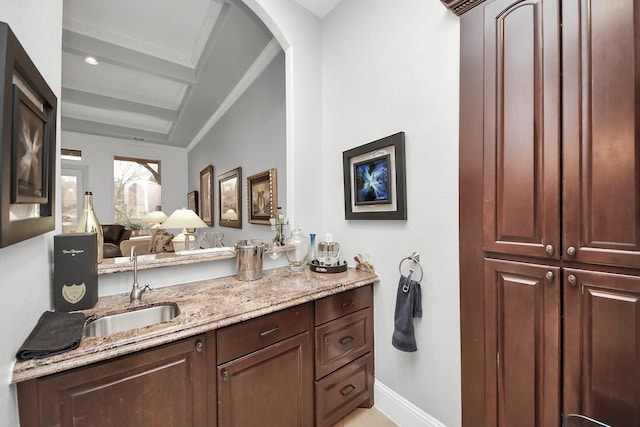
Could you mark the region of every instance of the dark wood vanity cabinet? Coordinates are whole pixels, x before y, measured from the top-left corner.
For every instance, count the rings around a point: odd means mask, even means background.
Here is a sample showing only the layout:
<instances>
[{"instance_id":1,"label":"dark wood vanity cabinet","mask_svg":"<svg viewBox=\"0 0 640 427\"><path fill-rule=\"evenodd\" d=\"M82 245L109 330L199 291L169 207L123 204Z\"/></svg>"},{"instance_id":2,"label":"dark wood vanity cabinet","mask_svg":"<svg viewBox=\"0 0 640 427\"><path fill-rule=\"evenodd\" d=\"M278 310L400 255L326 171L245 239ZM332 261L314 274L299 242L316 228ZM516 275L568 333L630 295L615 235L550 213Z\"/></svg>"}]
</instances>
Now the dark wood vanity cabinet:
<instances>
[{"instance_id":1,"label":"dark wood vanity cabinet","mask_svg":"<svg viewBox=\"0 0 640 427\"><path fill-rule=\"evenodd\" d=\"M640 426L640 352L638 304L640 300L640 120L639 54L640 0L487 0L461 17L460 226L460 261L463 426L559 426L563 413L581 413L615 426Z\"/></svg>"},{"instance_id":2,"label":"dark wood vanity cabinet","mask_svg":"<svg viewBox=\"0 0 640 427\"><path fill-rule=\"evenodd\" d=\"M280 310L183 340L101 362L17 384L21 427L100 426L109 427L168 426L193 427L296 426L303 427L332 425L357 407L373 405L373 284L310 302Z\"/></svg>"},{"instance_id":3,"label":"dark wood vanity cabinet","mask_svg":"<svg viewBox=\"0 0 640 427\"><path fill-rule=\"evenodd\" d=\"M217 360L218 425L227 427L258 426L312 426L314 421L312 339L309 331L312 311L308 303L227 327L219 330L217 336L218 353Z\"/></svg>"},{"instance_id":4,"label":"dark wood vanity cabinet","mask_svg":"<svg viewBox=\"0 0 640 427\"><path fill-rule=\"evenodd\" d=\"M207 426L207 351L213 336L202 335L196 337L66 372L24 382L17 384L21 427L70 426L131 426Z\"/></svg>"},{"instance_id":5,"label":"dark wood vanity cabinet","mask_svg":"<svg viewBox=\"0 0 640 427\"><path fill-rule=\"evenodd\" d=\"M370 285L317 300L315 304L315 368L316 426L332 426L355 408L373 406L374 369L373 350L373 287Z\"/></svg>"}]
</instances>

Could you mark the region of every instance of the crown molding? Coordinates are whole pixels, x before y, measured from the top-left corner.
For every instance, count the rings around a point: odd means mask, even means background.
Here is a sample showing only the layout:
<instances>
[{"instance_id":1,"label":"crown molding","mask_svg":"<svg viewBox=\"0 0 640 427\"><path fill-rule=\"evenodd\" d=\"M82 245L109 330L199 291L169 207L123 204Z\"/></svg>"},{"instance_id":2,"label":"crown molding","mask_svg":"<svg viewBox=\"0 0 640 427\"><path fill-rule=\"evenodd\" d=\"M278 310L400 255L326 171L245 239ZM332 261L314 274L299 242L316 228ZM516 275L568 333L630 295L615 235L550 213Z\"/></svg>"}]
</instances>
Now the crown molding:
<instances>
[{"instance_id":1,"label":"crown molding","mask_svg":"<svg viewBox=\"0 0 640 427\"><path fill-rule=\"evenodd\" d=\"M441 0L444 5L455 14L459 16L478 5L484 2L486 0Z\"/></svg>"}]
</instances>

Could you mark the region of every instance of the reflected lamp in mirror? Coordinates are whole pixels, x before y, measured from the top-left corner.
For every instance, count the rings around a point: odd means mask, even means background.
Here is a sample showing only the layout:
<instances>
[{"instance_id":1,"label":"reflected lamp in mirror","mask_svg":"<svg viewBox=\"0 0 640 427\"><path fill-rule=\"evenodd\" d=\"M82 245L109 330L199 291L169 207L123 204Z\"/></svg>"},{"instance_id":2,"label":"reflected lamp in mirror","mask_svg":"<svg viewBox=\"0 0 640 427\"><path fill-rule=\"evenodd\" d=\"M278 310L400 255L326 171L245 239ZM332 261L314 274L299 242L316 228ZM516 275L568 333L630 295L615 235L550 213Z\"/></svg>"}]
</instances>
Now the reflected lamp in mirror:
<instances>
[{"instance_id":1,"label":"reflected lamp in mirror","mask_svg":"<svg viewBox=\"0 0 640 427\"><path fill-rule=\"evenodd\" d=\"M154 211L149 213L144 217L144 221L149 225L151 229L156 229L160 228L162 223L167 219L167 215L161 211Z\"/></svg>"},{"instance_id":2,"label":"reflected lamp in mirror","mask_svg":"<svg viewBox=\"0 0 640 427\"><path fill-rule=\"evenodd\" d=\"M198 249L198 240L196 234L188 231L188 229L205 228L209 226L192 210L183 208L175 210L161 225L161 228L166 229L182 229L181 233L174 237L172 241L175 252L185 250Z\"/></svg>"}]
</instances>

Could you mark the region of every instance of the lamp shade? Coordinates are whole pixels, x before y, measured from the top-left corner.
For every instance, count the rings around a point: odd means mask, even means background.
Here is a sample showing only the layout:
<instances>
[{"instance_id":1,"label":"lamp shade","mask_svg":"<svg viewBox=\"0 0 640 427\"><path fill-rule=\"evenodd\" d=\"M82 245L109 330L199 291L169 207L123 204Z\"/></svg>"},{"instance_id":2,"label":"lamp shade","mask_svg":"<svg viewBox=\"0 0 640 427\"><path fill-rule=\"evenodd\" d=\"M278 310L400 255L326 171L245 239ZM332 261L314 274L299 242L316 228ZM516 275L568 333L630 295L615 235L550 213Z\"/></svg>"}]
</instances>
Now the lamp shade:
<instances>
[{"instance_id":1,"label":"lamp shade","mask_svg":"<svg viewBox=\"0 0 640 427\"><path fill-rule=\"evenodd\" d=\"M167 217L165 213L161 211L152 211L154 212L149 212L143 219L146 223L151 224L155 224L151 227L153 228L158 228L162 222L163 223L167 218Z\"/></svg>"},{"instance_id":2,"label":"lamp shade","mask_svg":"<svg viewBox=\"0 0 640 427\"><path fill-rule=\"evenodd\" d=\"M197 248L197 236L193 233L188 232L187 229L204 228L209 226L192 210L183 208L175 210L160 226L164 229L180 229L183 231L173 238L172 242L175 252ZM191 248L190 242L192 242L195 248Z\"/></svg>"},{"instance_id":3,"label":"lamp shade","mask_svg":"<svg viewBox=\"0 0 640 427\"><path fill-rule=\"evenodd\" d=\"M192 210L183 208L174 211L162 224L162 229L176 229L199 228L205 228L209 226Z\"/></svg>"}]
</instances>

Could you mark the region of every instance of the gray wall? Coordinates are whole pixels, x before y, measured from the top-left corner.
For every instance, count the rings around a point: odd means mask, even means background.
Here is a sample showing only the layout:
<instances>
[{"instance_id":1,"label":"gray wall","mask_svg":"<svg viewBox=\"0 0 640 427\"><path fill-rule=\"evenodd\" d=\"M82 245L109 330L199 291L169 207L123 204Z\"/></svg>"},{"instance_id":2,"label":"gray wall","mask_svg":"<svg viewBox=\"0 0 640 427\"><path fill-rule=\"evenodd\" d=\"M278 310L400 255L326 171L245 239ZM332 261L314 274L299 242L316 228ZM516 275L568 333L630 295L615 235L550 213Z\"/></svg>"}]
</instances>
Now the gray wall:
<instances>
[{"instance_id":1,"label":"gray wall","mask_svg":"<svg viewBox=\"0 0 640 427\"><path fill-rule=\"evenodd\" d=\"M199 190L199 172L210 164L214 166L214 229L225 234L224 244L231 245L241 239L259 238L267 241L272 239L274 234L268 225L248 224L246 177L274 168L277 170L277 182L278 206L286 207L286 160L285 107L285 66L284 53L280 53L202 140L188 153L188 168L189 172L188 191ZM242 229L219 226L219 194L217 177L237 167L242 167Z\"/></svg>"}]
</instances>

